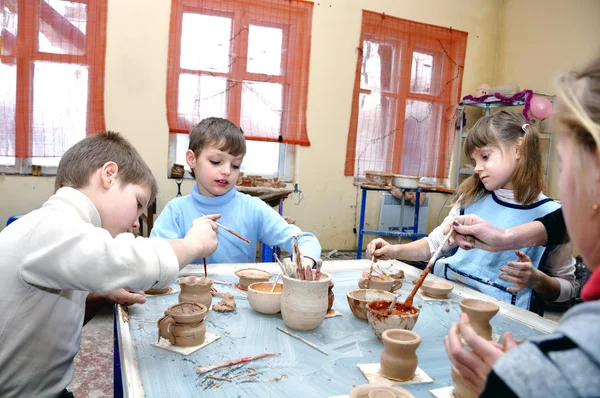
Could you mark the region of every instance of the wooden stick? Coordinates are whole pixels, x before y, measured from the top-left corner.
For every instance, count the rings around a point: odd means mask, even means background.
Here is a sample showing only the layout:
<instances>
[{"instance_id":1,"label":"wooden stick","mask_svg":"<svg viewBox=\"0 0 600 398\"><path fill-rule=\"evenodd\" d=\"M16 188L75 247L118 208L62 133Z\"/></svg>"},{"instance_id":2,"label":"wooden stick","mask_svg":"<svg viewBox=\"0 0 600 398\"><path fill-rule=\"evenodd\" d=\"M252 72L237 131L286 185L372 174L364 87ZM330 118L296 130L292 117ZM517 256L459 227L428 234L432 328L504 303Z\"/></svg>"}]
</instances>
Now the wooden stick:
<instances>
[{"instance_id":1,"label":"wooden stick","mask_svg":"<svg viewBox=\"0 0 600 398\"><path fill-rule=\"evenodd\" d=\"M264 357L275 356L280 355L280 353L263 353L257 355L246 357L241 358L217 364L204 367L197 368L196 371L197 374L203 374L219 368L231 366L242 363L253 361Z\"/></svg>"},{"instance_id":2,"label":"wooden stick","mask_svg":"<svg viewBox=\"0 0 600 398\"><path fill-rule=\"evenodd\" d=\"M444 246L447 242L451 235L455 230L451 227L449 231L436 251L430 259L427 265L421 274L419 278L404 303L404 307L408 308L412 307L413 300L414 296L423 283L428 273L430 272L433 265L439 256Z\"/></svg>"},{"instance_id":3,"label":"wooden stick","mask_svg":"<svg viewBox=\"0 0 600 398\"><path fill-rule=\"evenodd\" d=\"M206 279L207 275L207 265L206 258L203 258L204 271L205 277Z\"/></svg>"},{"instance_id":4,"label":"wooden stick","mask_svg":"<svg viewBox=\"0 0 600 398\"><path fill-rule=\"evenodd\" d=\"M276 261L278 264L284 275L289 276L291 277L292 276L288 274L283 263L280 261L278 255L275 253L273 253L273 256Z\"/></svg>"},{"instance_id":5,"label":"wooden stick","mask_svg":"<svg viewBox=\"0 0 600 398\"><path fill-rule=\"evenodd\" d=\"M312 343L299 336L288 331L280 328L281 327L276 327L278 330L304 343L318 351L326 355L328 355L328 353Z\"/></svg>"},{"instance_id":6,"label":"wooden stick","mask_svg":"<svg viewBox=\"0 0 600 398\"><path fill-rule=\"evenodd\" d=\"M272 290L271 288L271 293L273 293L275 289L275 288L277 285L277 283L280 277L280 274L277 274L277 276L273 285Z\"/></svg>"},{"instance_id":7,"label":"wooden stick","mask_svg":"<svg viewBox=\"0 0 600 398\"><path fill-rule=\"evenodd\" d=\"M388 310L388 315L391 315L394 309L395 309L395 305L398 297L398 295L394 294L394 297L392 298L390 306Z\"/></svg>"},{"instance_id":8,"label":"wooden stick","mask_svg":"<svg viewBox=\"0 0 600 398\"><path fill-rule=\"evenodd\" d=\"M218 226L222 228L231 234L248 243L251 243L251 241L232 230L217 222L215 222Z\"/></svg>"}]
</instances>

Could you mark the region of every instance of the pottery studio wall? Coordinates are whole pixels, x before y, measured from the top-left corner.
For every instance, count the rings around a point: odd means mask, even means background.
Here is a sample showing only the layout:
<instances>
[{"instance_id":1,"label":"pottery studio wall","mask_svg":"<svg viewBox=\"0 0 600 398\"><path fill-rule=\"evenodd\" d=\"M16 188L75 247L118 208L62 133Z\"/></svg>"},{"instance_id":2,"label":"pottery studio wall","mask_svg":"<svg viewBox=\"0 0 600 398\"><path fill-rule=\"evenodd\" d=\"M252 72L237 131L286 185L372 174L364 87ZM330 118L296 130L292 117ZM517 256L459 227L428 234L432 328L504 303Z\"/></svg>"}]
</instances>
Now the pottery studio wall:
<instances>
[{"instance_id":1,"label":"pottery studio wall","mask_svg":"<svg viewBox=\"0 0 600 398\"><path fill-rule=\"evenodd\" d=\"M356 244L355 226L357 190L352 184L352 178L343 176L344 163L362 9L367 9L421 22L451 27L469 32L463 89L463 95L473 92L478 84L485 82L492 84L515 81L525 87L531 81L547 92L555 72L587 58L596 50L594 41L600 28L587 22L592 15L598 15L598 3L593 0L552 0L552 6L541 6L542 0L531 1L524 5L517 1L443 0L330 0L314 2L308 110L308 131L312 146L298 148L295 161L295 180L304 193L304 200L298 206L289 200L284 203L285 214L296 218L301 228L316 233L325 249L353 249ZM165 102L170 0L109 0L105 89L106 127L123 133L140 151L156 175L161 193L157 201L159 213L176 192L175 182L167 179L167 153L168 133ZM4 226L9 215L27 212L40 206L53 191L54 177L0 176L0 226ZM369 197L366 223L377 226L379 217L379 194L373 192ZM427 229L432 229L444 215L440 210L444 197L433 197ZM534 47L519 37L519 31L539 32L540 28L548 30L547 34L539 34ZM188 192L193 182L185 181L181 189L184 193ZM528 65L535 64L543 59L543 68ZM546 25L546 20L557 21L556 26Z\"/></svg>"}]
</instances>

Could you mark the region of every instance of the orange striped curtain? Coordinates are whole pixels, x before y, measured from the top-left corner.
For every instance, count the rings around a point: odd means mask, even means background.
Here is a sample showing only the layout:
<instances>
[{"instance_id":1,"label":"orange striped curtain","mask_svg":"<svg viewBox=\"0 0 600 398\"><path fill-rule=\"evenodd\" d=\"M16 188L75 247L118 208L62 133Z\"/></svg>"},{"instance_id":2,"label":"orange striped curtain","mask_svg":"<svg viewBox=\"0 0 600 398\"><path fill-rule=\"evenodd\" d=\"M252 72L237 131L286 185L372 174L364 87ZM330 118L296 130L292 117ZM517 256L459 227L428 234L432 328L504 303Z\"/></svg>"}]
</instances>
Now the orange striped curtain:
<instances>
[{"instance_id":1,"label":"orange striped curtain","mask_svg":"<svg viewBox=\"0 0 600 398\"><path fill-rule=\"evenodd\" d=\"M107 0L0 0L1 43L0 48L0 156L12 158L41 158L60 157L71 145L88 135L104 128L104 72Z\"/></svg>"},{"instance_id":2,"label":"orange striped curtain","mask_svg":"<svg viewBox=\"0 0 600 398\"><path fill-rule=\"evenodd\" d=\"M305 145L310 145L306 128L306 117L311 28L313 3L295 0L172 0L167 91L167 114L170 133L189 133L193 125L207 117L224 117L239 125L243 130L247 139Z\"/></svg>"},{"instance_id":3,"label":"orange striped curtain","mask_svg":"<svg viewBox=\"0 0 600 398\"><path fill-rule=\"evenodd\" d=\"M413 176L447 178L453 148L455 110L460 94L468 33L452 29L415 22L369 11L363 11L362 29L359 47L345 166L345 175L361 178L365 171L380 171Z\"/></svg>"}]
</instances>

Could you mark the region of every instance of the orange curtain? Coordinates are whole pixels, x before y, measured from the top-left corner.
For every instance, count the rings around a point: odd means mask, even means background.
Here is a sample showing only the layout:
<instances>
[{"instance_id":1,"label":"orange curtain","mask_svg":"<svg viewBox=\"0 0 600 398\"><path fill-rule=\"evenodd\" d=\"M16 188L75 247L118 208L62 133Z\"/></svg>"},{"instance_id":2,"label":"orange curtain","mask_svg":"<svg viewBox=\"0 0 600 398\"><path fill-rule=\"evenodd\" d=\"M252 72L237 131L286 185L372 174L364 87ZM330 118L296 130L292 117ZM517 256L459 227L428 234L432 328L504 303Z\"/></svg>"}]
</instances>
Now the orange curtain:
<instances>
[{"instance_id":1,"label":"orange curtain","mask_svg":"<svg viewBox=\"0 0 600 398\"><path fill-rule=\"evenodd\" d=\"M247 139L303 145L310 145L306 127L306 118L311 28L313 3L296 0L172 0L167 89L167 115L170 133L188 133L195 124L207 117L224 117L239 125L243 130Z\"/></svg>"},{"instance_id":2,"label":"orange curtain","mask_svg":"<svg viewBox=\"0 0 600 398\"><path fill-rule=\"evenodd\" d=\"M72 145L87 135L104 129L104 75L107 5L105 0L76 0L70 1L48 0L0 0L2 19L0 50L0 80L3 86L0 91L0 156L20 158L49 157L59 157Z\"/></svg>"},{"instance_id":3,"label":"orange curtain","mask_svg":"<svg viewBox=\"0 0 600 398\"><path fill-rule=\"evenodd\" d=\"M468 33L452 29L420 23L364 10L359 48L345 166L345 175L363 177L365 171L381 171L414 176L443 178L447 176L453 148L455 108L459 100Z\"/></svg>"}]
</instances>

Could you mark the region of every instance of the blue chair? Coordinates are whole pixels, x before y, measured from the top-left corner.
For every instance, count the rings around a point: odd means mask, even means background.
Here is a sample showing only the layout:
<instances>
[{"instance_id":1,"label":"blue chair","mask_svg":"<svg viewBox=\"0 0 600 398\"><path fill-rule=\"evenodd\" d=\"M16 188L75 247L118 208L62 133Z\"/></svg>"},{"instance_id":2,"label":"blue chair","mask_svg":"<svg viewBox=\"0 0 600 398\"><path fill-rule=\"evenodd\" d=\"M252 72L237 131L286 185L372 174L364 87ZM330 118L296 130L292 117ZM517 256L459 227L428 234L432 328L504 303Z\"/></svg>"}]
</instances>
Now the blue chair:
<instances>
[{"instance_id":1,"label":"blue chair","mask_svg":"<svg viewBox=\"0 0 600 398\"><path fill-rule=\"evenodd\" d=\"M6 226L10 225L10 224L18 219L24 215L25 214L17 214L19 215L14 215L9 217L6 223Z\"/></svg>"}]
</instances>

